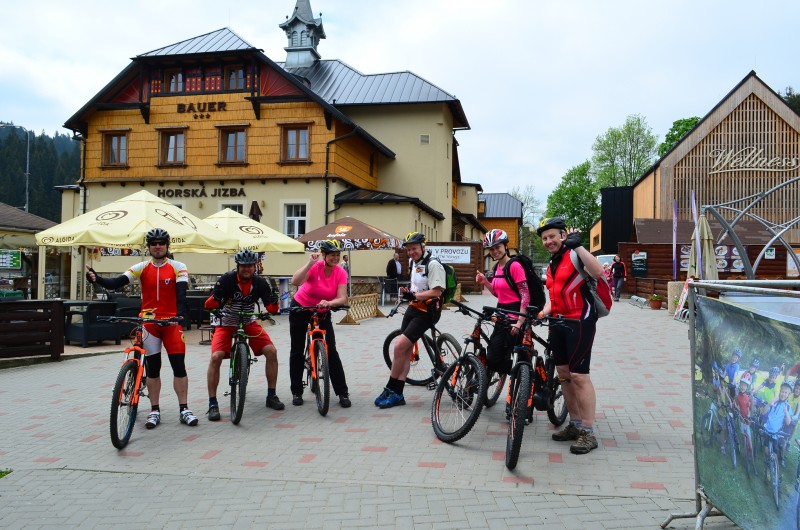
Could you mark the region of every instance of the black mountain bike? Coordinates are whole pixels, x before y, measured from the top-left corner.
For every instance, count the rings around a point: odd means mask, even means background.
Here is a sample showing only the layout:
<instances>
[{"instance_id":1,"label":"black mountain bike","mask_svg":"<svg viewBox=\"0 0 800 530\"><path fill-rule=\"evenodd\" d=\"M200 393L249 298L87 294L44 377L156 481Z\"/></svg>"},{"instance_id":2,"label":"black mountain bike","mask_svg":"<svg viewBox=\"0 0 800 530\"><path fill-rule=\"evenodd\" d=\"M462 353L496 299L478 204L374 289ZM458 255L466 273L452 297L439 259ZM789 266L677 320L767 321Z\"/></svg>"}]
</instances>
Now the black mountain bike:
<instances>
[{"instance_id":1,"label":"black mountain bike","mask_svg":"<svg viewBox=\"0 0 800 530\"><path fill-rule=\"evenodd\" d=\"M454 337L447 333L442 333L433 325L413 346L410 370L405 382L414 386L426 386L433 391L435 387L435 381L447 368L451 364L457 360L461 353L461 347ZM384 342L383 349L383 354L386 365L391 371L392 365L392 359L396 340L401 336L401 330L397 329L388 334ZM420 363L420 344L421 342L431 362L430 367L425 363ZM387 317L391 317L398 313L408 301L400 299Z\"/></svg>"}]
</instances>

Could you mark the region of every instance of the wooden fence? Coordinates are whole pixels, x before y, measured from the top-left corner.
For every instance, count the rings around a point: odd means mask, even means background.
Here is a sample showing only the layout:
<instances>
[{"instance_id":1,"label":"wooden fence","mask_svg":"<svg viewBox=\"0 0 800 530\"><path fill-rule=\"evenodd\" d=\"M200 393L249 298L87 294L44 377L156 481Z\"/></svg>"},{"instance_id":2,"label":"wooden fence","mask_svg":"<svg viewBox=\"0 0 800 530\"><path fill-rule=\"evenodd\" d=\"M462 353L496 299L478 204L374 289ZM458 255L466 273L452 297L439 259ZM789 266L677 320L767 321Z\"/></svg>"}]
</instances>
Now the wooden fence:
<instances>
[{"instance_id":1,"label":"wooden fence","mask_svg":"<svg viewBox=\"0 0 800 530\"><path fill-rule=\"evenodd\" d=\"M18 301L0 302L0 359L41 356L48 355L55 360L59 359L64 350L64 311L63 302L59 300L24 300Z\"/></svg>"}]
</instances>

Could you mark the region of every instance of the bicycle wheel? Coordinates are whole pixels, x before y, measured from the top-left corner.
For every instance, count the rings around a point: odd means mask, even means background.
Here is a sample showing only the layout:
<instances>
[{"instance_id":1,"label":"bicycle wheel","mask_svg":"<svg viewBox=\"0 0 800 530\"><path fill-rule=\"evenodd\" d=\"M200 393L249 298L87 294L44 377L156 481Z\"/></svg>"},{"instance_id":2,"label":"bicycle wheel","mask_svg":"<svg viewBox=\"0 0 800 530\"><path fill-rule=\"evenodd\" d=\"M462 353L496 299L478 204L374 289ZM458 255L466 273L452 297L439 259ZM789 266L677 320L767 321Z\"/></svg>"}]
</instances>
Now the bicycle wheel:
<instances>
[{"instance_id":1,"label":"bicycle wheel","mask_svg":"<svg viewBox=\"0 0 800 530\"><path fill-rule=\"evenodd\" d=\"M560 380L558 378L557 374L548 375L549 379L547 383L550 389L550 398L548 403L547 412L549 421L555 426L560 426L565 422L568 415L568 411L566 402Z\"/></svg>"},{"instance_id":2,"label":"bicycle wheel","mask_svg":"<svg viewBox=\"0 0 800 530\"><path fill-rule=\"evenodd\" d=\"M467 354L455 363L451 364L441 377L434 394L431 415L432 426L437 438L444 442L451 443L463 438L475 424L483 408L483 397L485 393L486 379L482 363L476 358Z\"/></svg>"},{"instance_id":3,"label":"bicycle wheel","mask_svg":"<svg viewBox=\"0 0 800 530\"><path fill-rule=\"evenodd\" d=\"M319 413L324 417L327 413L329 408L330 390L330 377L328 365L328 358L324 343L320 340L315 340L313 345L316 362L316 384L312 386L316 399L317 406Z\"/></svg>"},{"instance_id":4,"label":"bicycle wheel","mask_svg":"<svg viewBox=\"0 0 800 530\"><path fill-rule=\"evenodd\" d=\"M703 417L701 425L701 434L703 443L706 447L710 446L714 439L714 419L712 414L709 410Z\"/></svg>"},{"instance_id":5,"label":"bicycle wheel","mask_svg":"<svg viewBox=\"0 0 800 530\"><path fill-rule=\"evenodd\" d=\"M737 469L737 442L735 429L733 419L729 416L727 417L728 439L729 451L732 462L733 469Z\"/></svg>"},{"instance_id":6,"label":"bicycle wheel","mask_svg":"<svg viewBox=\"0 0 800 530\"><path fill-rule=\"evenodd\" d=\"M436 367L439 372L442 373L451 365L457 361L461 355L462 348L458 341L449 333L441 333L436 339L436 350L439 354L436 360Z\"/></svg>"},{"instance_id":7,"label":"bicycle wheel","mask_svg":"<svg viewBox=\"0 0 800 530\"><path fill-rule=\"evenodd\" d=\"M513 470L517 465L525 424L525 420L528 415L528 402L530 395L531 384L530 379L530 367L522 363L516 369L516 376L511 380L512 390L511 407L507 437L505 462L506 466L509 470Z\"/></svg>"},{"instance_id":8,"label":"bicycle wheel","mask_svg":"<svg viewBox=\"0 0 800 530\"><path fill-rule=\"evenodd\" d=\"M133 404L137 384L138 362L134 359L129 359L122 365L113 388L110 416L110 435L113 446L118 449L123 449L129 441L135 422L138 403Z\"/></svg>"},{"instance_id":9,"label":"bicycle wheel","mask_svg":"<svg viewBox=\"0 0 800 530\"><path fill-rule=\"evenodd\" d=\"M406 383L413 386L423 386L427 385L433 381L430 371L432 367L427 367L427 363L421 362L420 351L420 347L424 347L419 340L413 346L410 369L406 379ZM397 329L389 334L384 341L383 350L383 354L386 365L391 371L392 365L392 361L396 343L401 334L401 330Z\"/></svg>"},{"instance_id":10,"label":"bicycle wheel","mask_svg":"<svg viewBox=\"0 0 800 530\"><path fill-rule=\"evenodd\" d=\"M779 467L777 455L774 452L770 454L769 463L769 467L771 475L771 487L776 508L780 509L779 487L780 483Z\"/></svg>"},{"instance_id":11,"label":"bicycle wheel","mask_svg":"<svg viewBox=\"0 0 800 530\"><path fill-rule=\"evenodd\" d=\"M506 374L499 374L496 372L486 370L487 378L486 392L484 400L484 406L488 408L492 407L496 403L504 388L507 376Z\"/></svg>"},{"instance_id":12,"label":"bicycle wheel","mask_svg":"<svg viewBox=\"0 0 800 530\"><path fill-rule=\"evenodd\" d=\"M231 421L235 426L239 423L242 417L244 408L249 371L248 346L245 342L237 342L234 346L234 350L231 356L231 368L230 415Z\"/></svg>"}]
</instances>

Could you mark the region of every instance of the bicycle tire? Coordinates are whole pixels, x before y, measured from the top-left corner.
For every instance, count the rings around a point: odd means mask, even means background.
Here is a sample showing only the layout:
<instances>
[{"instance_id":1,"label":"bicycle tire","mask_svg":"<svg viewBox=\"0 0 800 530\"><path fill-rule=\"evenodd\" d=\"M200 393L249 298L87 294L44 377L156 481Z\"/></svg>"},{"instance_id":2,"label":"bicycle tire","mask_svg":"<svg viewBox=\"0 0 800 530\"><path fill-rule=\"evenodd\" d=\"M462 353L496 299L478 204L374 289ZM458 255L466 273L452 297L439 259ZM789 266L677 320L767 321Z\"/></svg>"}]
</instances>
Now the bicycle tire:
<instances>
[{"instance_id":1,"label":"bicycle tire","mask_svg":"<svg viewBox=\"0 0 800 530\"><path fill-rule=\"evenodd\" d=\"M506 444L505 464L508 470L513 470L516 466L518 461L521 444L525 426L525 420L528 416L528 403L530 395L531 384L530 377L530 367L524 364L522 364L515 368L516 374L511 381L512 391L511 407Z\"/></svg>"},{"instance_id":2,"label":"bicycle tire","mask_svg":"<svg viewBox=\"0 0 800 530\"><path fill-rule=\"evenodd\" d=\"M233 354L230 361L232 365L231 386L230 396L231 400L230 405L230 415L231 421L235 426L240 422L243 414L246 395L246 390L249 372L248 345L243 342L235 343Z\"/></svg>"},{"instance_id":3,"label":"bicycle tire","mask_svg":"<svg viewBox=\"0 0 800 530\"><path fill-rule=\"evenodd\" d=\"M736 469L737 467L737 442L734 424L732 419L729 415L727 421L728 433L728 437L729 451L732 463L733 468Z\"/></svg>"},{"instance_id":4,"label":"bicycle tire","mask_svg":"<svg viewBox=\"0 0 800 530\"><path fill-rule=\"evenodd\" d=\"M110 434L112 445L119 450L123 449L129 442L135 422L138 405L138 401L134 406L132 402L136 391L136 382L139 365L135 359L128 359L122 366L119 372L113 388L110 415Z\"/></svg>"},{"instance_id":5,"label":"bicycle tire","mask_svg":"<svg viewBox=\"0 0 800 530\"><path fill-rule=\"evenodd\" d=\"M769 462L771 477L771 484L774 501L777 509L780 509L780 474L777 455L773 452L770 455Z\"/></svg>"},{"instance_id":6,"label":"bicycle tire","mask_svg":"<svg viewBox=\"0 0 800 530\"><path fill-rule=\"evenodd\" d=\"M433 378L430 373L430 368L425 368L425 364L420 362L421 357L419 349L422 344L418 340L413 347L411 366L408 374L406 378L406 383L413 386L425 386L432 382ZM397 329L387 335L383 347L383 354L386 365L391 371L392 365L392 359L396 340L401 334L401 330Z\"/></svg>"},{"instance_id":7,"label":"bicycle tire","mask_svg":"<svg viewBox=\"0 0 800 530\"><path fill-rule=\"evenodd\" d=\"M487 376L486 395L485 393L484 404L485 408L490 408L495 405L504 388L507 377L507 374L500 374L496 372L487 370L486 372Z\"/></svg>"},{"instance_id":8,"label":"bicycle tire","mask_svg":"<svg viewBox=\"0 0 800 530\"><path fill-rule=\"evenodd\" d=\"M431 416L432 427L438 439L447 443L452 443L459 440L468 434L480 416L483 406L486 389L486 377L483 365L478 359L470 355L466 355L448 367L439 380L432 403Z\"/></svg>"},{"instance_id":9,"label":"bicycle tire","mask_svg":"<svg viewBox=\"0 0 800 530\"><path fill-rule=\"evenodd\" d=\"M313 388L319 413L324 417L327 413L329 408L330 392L330 377L327 353L325 346L321 340L315 340L313 345L316 362L316 383Z\"/></svg>"},{"instance_id":10,"label":"bicycle tire","mask_svg":"<svg viewBox=\"0 0 800 530\"><path fill-rule=\"evenodd\" d=\"M711 445L714 439L714 423L713 418L711 412L707 412L702 418L701 429L702 427L701 434L703 445L707 447Z\"/></svg>"},{"instance_id":11,"label":"bicycle tire","mask_svg":"<svg viewBox=\"0 0 800 530\"><path fill-rule=\"evenodd\" d=\"M439 373L443 373L451 365L458 361L461 356L462 349L460 344L450 333L440 333L436 339L436 350L438 354L435 365Z\"/></svg>"},{"instance_id":12,"label":"bicycle tire","mask_svg":"<svg viewBox=\"0 0 800 530\"><path fill-rule=\"evenodd\" d=\"M547 411L548 419L554 426L558 427L564 424L568 416L568 410L561 383L556 374L548 375L550 378L547 384L550 389L550 398L548 404Z\"/></svg>"}]
</instances>

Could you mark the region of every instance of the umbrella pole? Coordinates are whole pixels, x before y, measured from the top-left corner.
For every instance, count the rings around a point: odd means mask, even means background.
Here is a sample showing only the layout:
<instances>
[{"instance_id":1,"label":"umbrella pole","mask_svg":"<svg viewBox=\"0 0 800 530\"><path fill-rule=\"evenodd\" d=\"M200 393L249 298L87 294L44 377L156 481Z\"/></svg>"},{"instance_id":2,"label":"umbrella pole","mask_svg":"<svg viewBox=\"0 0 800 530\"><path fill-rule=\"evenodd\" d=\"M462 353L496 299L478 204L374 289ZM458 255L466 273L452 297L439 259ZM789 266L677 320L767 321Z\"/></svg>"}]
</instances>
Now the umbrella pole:
<instances>
[{"instance_id":1,"label":"umbrella pole","mask_svg":"<svg viewBox=\"0 0 800 530\"><path fill-rule=\"evenodd\" d=\"M349 264L348 271L348 297L352 297L352 265L351 252L348 248L348 260Z\"/></svg>"}]
</instances>

